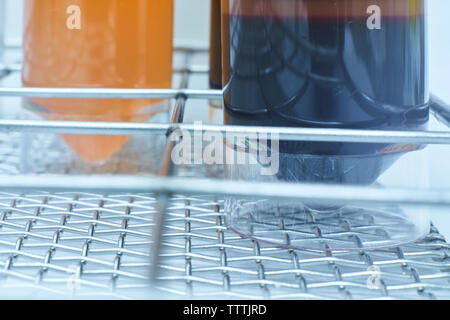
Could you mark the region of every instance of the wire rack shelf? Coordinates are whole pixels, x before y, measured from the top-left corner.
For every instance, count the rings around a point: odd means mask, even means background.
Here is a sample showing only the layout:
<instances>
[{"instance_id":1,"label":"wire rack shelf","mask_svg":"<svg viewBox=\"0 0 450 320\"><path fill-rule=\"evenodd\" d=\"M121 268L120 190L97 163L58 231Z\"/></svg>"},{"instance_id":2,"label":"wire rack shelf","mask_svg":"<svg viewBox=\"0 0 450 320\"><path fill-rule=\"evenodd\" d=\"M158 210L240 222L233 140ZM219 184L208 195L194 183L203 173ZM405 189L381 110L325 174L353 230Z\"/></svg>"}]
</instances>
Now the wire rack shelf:
<instances>
[{"instance_id":1,"label":"wire rack shelf","mask_svg":"<svg viewBox=\"0 0 450 320\"><path fill-rule=\"evenodd\" d=\"M309 299L398 299L450 298L450 247L435 227L431 226L429 235L421 241L400 247L375 250L340 251L328 249L325 241L324 250L298 250L274 246L241 237L227 228L224 221L223 195L257 196L263 198L287 198L340 200L346 203L403 203L413 205L450 206L450 191L418 189L382 189L371 187L299 185L226 181L214 178L205 166L184 169L167 161L174 144L167 142L160 170L152 175L68 175L3 173L18 162L12 155L16 146L11 134L27 132L118 135L129 134L165 135L178 129L194 132L195 125L183 122L187 101L221 98L221 91L187 88L191 76L207 77L208 67L188 63L193 56L205 53L205 48L178 47L176 51L188 62L174 69L174 73L182 78L179 89L109 89L0 87L0 97L145 99L152 98L173 99L170 123L127 123L0 119L0 135L4 135L0 159L3 163L0 180L0 297L85 298L162 298ZM276 133L286 140L378 143L376 142L450 145L450 131L426 131L420 132L329 129L236 127L210 124L200 130L247 135L251 133ZM20 63L0 62L0 81L21 71ZM443 102L434 97L433 112L444 124L449 118L448 109ZM358 229L346 228L342 235L358 239ZM1 45L3 51L18 50L15 46Z\"/></svg>"}]
</instances>

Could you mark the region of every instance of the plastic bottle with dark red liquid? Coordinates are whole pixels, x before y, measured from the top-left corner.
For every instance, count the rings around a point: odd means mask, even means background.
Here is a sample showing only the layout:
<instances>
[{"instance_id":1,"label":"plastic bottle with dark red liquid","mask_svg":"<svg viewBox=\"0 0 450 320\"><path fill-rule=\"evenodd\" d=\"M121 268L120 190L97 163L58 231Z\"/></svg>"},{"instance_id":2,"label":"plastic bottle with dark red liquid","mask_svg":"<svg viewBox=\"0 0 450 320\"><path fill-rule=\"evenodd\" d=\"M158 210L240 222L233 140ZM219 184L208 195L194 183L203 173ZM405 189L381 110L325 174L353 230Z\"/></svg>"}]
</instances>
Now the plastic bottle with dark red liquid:
<instances>
[{"instance_id":1,"label":"plastic bottle with dark red liquid","mask_svg":"<svg viewBox=\"0 0 450 320\"><path fill-rule=\"evenodd\" d=\"M222 0L225 123L233 125L277 126L301 127L391 130L422 130L426 128L429 116L427 77L426 22L424 14L424 0ZM290 181L371 184L405 152L419 149L424 146L356 143L297 142L280 141L280 169L277 176L279 180Z\"/></svg>"}]
</instances>

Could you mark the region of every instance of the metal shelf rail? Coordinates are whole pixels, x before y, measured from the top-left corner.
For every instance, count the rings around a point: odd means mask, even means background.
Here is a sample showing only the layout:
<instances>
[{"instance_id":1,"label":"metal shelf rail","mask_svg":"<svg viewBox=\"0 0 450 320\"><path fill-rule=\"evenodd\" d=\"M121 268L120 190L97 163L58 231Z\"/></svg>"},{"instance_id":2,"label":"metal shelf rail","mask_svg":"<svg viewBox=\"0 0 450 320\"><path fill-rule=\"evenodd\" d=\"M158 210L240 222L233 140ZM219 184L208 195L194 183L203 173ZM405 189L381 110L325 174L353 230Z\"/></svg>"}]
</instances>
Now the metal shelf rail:
<instances>
[{"instance_id":1,"label":"metal shelf rail","mask_svg":"<svg viewBox=\"0 0 450 320\"><path fill-rule=\"evenodd\" d=\"M371 187L348 187L241 182L210 179L194 172L192 177L184 177L169 159L173 144L168 141L161 169L156 176L72 175L0 175L0 297L12 297L133 298L167 297L275 299L279 298L308 299L352 298L363 299L450 298L450 246L432 225L427 239L401 247L374 251L360 250L350 252L327 250L320 251L285 249L241 238L224 226L223 195L255 196L266 198L341 201L345 203L402 204L437 206L450 206L450 190L402 189L379 189ZM144 133L166 135L178 129L194 131L194 125L182 123L187 100L221 98L221 91L188 89L188 82L192 74L207 75L208 67L190 65L190 58L203 50L196 48L177 48L185 57L185 65L173 71L183 76L179 89L148 89L0 88L0 96L55 98L128 98L132 99L165 98L175 99L170 123L124 123L12 120L0 120L0 133L31 132L114 135ZM283 140L358 142L375 143L450 144L450 132L402 132L329 129L236 127L219 125L204 125L202 130L246 135L259 132L278 133ZM20 64L8 64L0 62L0 79L22 70ZM443 103L436 100L432 110L441 121L448 120L448 112ZM11 50L0 37L0 50ZM356 236L359 231L347 229L346 233ZM377 286L369 286L368 280L378 280Z\"/></svg>"}]
</instances>

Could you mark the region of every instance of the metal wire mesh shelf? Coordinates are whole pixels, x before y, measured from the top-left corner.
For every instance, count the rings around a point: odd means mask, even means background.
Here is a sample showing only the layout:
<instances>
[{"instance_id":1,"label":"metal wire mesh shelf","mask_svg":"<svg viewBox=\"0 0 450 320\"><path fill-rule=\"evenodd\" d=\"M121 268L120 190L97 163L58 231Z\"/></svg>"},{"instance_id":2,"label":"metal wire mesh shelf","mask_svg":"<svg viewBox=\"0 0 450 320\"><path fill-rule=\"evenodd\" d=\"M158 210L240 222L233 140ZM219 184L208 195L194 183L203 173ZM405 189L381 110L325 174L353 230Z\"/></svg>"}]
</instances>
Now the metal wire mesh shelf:
<instances>
[{"instance_id":1,"label":"metal wire mesh shelf","mask_svg":"<svg viewBox=\"0 0 450 320\"><path fill-rule=\"evenodd\" d=\"M449 246L432 226L429 237L422 242L388 250L365 252L346 252L289 250L269 246L242 238L225 228L223 222L222 203L209 196L174 196L168 205L166 222L163 233L159 282L156 289L148 290L149 248L151 241L149 230L153 223L157 200L153 194L114 194L108 195L88 193L32 193L28 194L2 193L0 199L2 209L0 238L1 295L5 297L27 293L36 297L113 298L143 298L160 297L183 298L246 298L251 299L274 298L318 298L322 299L341 298L369 299L376 298L446 298L450 297ZM368 290L367 283L376 270L380 270L380 286Z\"/></svg>"},{"instance_id":2,"label":"metal wire mesh shelf","mask_svg":"<svg viewBox=\"0 0 450 320\"><path fill-rule=\"evenodd\" d=\"M178 129L194 131L196 126L182 123L187 101L213 99L222 96L220 91L186 88L192 75L206 76L207 67L184 64L173 71L181 77L181 88L167 90L22 88L0 87L0 96L31 97L138 98L169 98L175 100L171 114L171 123L155 124L18 120L0 120L1 141L0 216L0 297L137 298L188 298L315 299L352 298L359 299L450 298L450 247L434 227L423 241L396 248L377 250L338 251L327 248L327 241L321 238L325 250L296 250L243 238L225 226L223 208L225 194L281 198L323 199L325 193L329 199L347 202L400 203L415 205L450 205L450 194L445 191L361 188L305 185L257 184L210 179L221 174L220 168L196 167L173 167L166 156L157 175L148 176L80 175L26 175L17 170L16 140L10 138L17 132L116 134L147 133L161 136ZM421 144L450 144L450 132L396 132L355 130L234 127L217 125L204 125L202 130L246 135L250 132L276 132L285 140L410 143ZM20 71L20 63L2 63L0 67L0 79ZM358 240L361 231L348 225L340 225L340 236ZM193 48L178 48L178 53L184 56L184 61L204 51ZM437 102L433 110L443 122L448 121L448 111ZM370 220L372 215L367 211L358 215ZM157 278L150 287L150 270ZM165 155L170 153L172 145L168 142Z\"/></svg>"}]
</instances>

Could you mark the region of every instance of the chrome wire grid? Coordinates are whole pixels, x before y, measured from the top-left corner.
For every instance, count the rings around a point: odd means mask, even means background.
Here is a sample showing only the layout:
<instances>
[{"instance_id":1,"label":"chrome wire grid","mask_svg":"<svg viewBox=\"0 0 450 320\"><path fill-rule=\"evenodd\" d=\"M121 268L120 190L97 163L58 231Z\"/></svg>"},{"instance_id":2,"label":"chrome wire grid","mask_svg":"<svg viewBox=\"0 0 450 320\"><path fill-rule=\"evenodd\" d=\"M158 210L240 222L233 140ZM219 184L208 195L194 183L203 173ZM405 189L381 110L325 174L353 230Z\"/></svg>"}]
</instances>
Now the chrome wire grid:
<instances>
[{"instance_id":1,"label":"chrome wire grid","mask_svg":"<svg viewBox=\"0 0 450 320\"><path fill-rule=\"evenodd\" d=\"M142 185L123 183L123 190L114 187L124 181L105 176L92 192L92 181L78 176L34 177L23 175L18 149L21 132L114 134L135 133L166 133L177 127L191 131L195 128L182 122L187 99L217 98L221 92L203 89L187 89L191 75L201 75L206 79L207 68L189 64L190 59L202 50L181 47L178 51L186 56L185 63L174 71L182 76L181 89L165 90L57 89L0 87L0 96L35 97L176 98L170 124L93 123L42 121L1 120L0 155L1 182L0 209L0 298L172 298L301 299L398 299L450 298L450 247L434 227L423 241L401 247L382 250L337 251L328 249L318 251L287 249L240 237L225 226L223 194L234 188L233 184L222 183L229 188L220 190L221 181L213 180L207 186L194 179L191 187L197 194L179 192L187 188L172 176L186 179L216 177L221 175L221 168L163 166L158 175L168 178L166 182L159 180L148 188L156 193L141 193ZM378 142L432 144L450 144L450 132L372 132L345 130L235 128L227 127L231 131L247 133L255 130L276 131L285 140L307 139L318 141ZM427 204L448 204L448 199L430 194L421 198L399 193L389 201L415 201ZM0 63L0 79L20 70L20 63ZM204 130L224 132L225 126L209 125ZM53 189L65 183L64 190L45 192L37 190ZM75 174L98 173L75 169L70 165ZM156 271L157 279L150 283L150 270ZM444 111L435 109L441 119L448 119ZM358 230L348 229L348 233L358 239ZM365 200L362 187L357 196ZM301 190L307 193L315 189L306 187ZM62 184L54 183L56 179L62 179ZM168 143L166 154L172 149ZM278 195L275 189L267 188ZM154 252L160 252L157 259Z\"/></svg>"},{"instance_id":2,"label":"chrome wire grid","mask_svg":"<svg viewBox=\"0 0 450 320\"><path fill-rule=\"evenodd\" d=\"M160 274L154 288L149 288L149 279L151 231L157 200L152 194L143 194L37 193L26 194L0 193L0 293L2 297L21 296L40 298L52 297L83 298L179 298L312 299L396 299L450 298L450 247L433 226L427 238L420 242L397 248L374 251L314 251L283 249L239 237L224 226L223 202L208 196L173 196L168 206L162 241Z\"/></svg>"}]
</instances>

